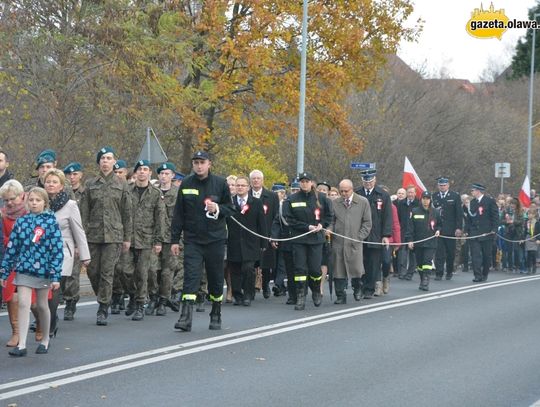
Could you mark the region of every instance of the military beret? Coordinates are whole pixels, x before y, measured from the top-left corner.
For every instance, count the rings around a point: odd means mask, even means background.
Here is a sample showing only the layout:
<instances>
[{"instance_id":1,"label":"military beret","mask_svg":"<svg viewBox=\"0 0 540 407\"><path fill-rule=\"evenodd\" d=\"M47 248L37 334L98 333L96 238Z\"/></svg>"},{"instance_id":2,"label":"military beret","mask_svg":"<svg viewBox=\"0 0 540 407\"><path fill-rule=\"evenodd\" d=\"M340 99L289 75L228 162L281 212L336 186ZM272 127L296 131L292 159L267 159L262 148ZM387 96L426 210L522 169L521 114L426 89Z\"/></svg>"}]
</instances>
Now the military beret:
<instances>
[{"instance_id":1,"label":"military beret","mask_svg":"<svg viewBox=\"0 0 540 407\"><path fill-rule=\"evenodd\" d=\"M471 185L471 189L475 189L481 191L483 191L487 188L483 185L478 183L474 183Z\"/></svg>"},{"instance_id":2,"label":"military beret","mask_svg":"<svg viewBox=\"0 0 540 407\"><path fill-rule=\"evenodd\" d=\"M38 169L42 164L49 163L54 163L56 160L56 153L54 150L50 149L46 149L41 152L36 158L36 169Z\"/></svg>"},{"instance_id":3,"label":"military beret","mask_svg":"<svg viewBox=\"0 0 540 407\"><path fill-rule=\"evenodd\" d=\"M174 164L170 162L167 162L162 164L157 168L157 172L158 174L163 170L170 170L174 173L176 172L176 168Z\"/></svg>"},{"instance_id":4,"label":"military beret","mask_svg":"<svg viewBox=\"0 0 540 407\"><path fill-rule=\"evenodd\" d=\"M118 160L117 160L113 167L114 170L118 170L120 169L127 168L127 164L125 160L120 159Z\"/></svg>"},{"instance_id":5,"label":"military beret","mask_svg":"<svg viewBox=\"0 0 540 407\"><path fill-rule=\"evenodd\" d=\"M363 171L361 174L362 180L365 181L370 181L376 177L376 169L368 169L370 170Z\"/></svg>"},{"instance_id":6,"label":"military beret","mask_svg":"<svg viewBox=\"0 0 540 407\"><path fill-rule=\"evenodd\" d=\"M203 160L209 160L210 158L208 153L204 151L200 150L196 152L195 152L192 157L192 160L198 159Z\"/></svg>"},{"instance_id":7,"label":"military beret","mask_svg":"<svg viewBox=\"0 0 540 407\"><path fill-rule=\"evenodd\" d=\"M99 164L101 158L104 154L111 153L114 155L116 155L116 154L113 148L109 146L105 146L98 151L96 159L97 163Z\"/></svg>"},{"instance_id":8,"label":"military beret","mask_svg":"<svg viewBox=\"0 0 540 407\"><path fill-rule=\"evenodd\" d=\"M138 168L143 166L150 167L150 163L149 160L140 160L135 164L133 172L136 172Z\"/></svg>"},{"instance_id":9,"label":"military beret","mask_svg":"<svg viewBox=\"0 0 540 407\"><path fill-rule=\"evenodd\" d=\"M83 166L78 162L72 162L66 166L63 170L63 171L65 174L69 174L75 172L79 172L83 170Z\"/></svg>"}]
</instances>

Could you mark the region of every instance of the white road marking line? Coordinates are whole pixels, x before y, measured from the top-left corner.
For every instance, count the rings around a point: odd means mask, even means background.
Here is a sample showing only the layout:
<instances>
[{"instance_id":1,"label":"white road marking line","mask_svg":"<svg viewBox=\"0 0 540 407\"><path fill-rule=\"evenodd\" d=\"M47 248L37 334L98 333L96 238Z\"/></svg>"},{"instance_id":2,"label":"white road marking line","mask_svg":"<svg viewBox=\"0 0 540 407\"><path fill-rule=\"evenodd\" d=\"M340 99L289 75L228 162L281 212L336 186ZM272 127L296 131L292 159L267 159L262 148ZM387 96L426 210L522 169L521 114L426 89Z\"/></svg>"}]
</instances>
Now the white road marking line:
<instances>
[{"instance_id":1,"label":"white road marking line","mask_svg":"<svg viewBox=\"0 0 540 407\"><path fill-rule=\"evenodd\" d=\"M209 350L280 334L352 317L405 306L469 293L483 290L526 282L530 280L539 280L540 276L534 276L530 278L521 278L462 288L461 290L455 289L412 297L405 299L370 305L280 323L224 335L167 347L124 357L96 363L49 374L21 380L1 385L0 389L6 389L65 375L73 374L103 366L111 367L40 384L0 394L0 401L39 391L85 380L121 371ZM118 366L109 366L117 363L158 353L166 353L161 355L127 363ZM190 349L181 349L189 346L195 346ZM224 338L237 337L233 339L224 340ZM172 350L177 350L176 352L168 353Z\"/></svg>"}]
</instances>

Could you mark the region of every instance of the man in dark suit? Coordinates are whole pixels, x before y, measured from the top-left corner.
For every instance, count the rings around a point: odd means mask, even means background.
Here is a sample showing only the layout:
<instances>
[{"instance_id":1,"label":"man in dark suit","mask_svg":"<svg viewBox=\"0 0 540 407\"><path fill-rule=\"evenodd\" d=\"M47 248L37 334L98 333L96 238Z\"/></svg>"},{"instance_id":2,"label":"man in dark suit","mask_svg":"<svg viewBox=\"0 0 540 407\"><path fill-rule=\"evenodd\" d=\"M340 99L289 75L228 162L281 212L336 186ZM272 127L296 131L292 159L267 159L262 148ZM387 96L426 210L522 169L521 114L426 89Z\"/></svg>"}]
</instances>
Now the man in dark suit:
<instances>
[{"instance_id":1,"label":"man in dark suit","mask_svg":"<svg viewBox=\"0 0 540 407\"><path fill-rule=\"evenodd\" d=\"M392 235L392 224L393 218L390 195L376 185L376 170L367 170L362 173L362 177L363 187L359 188L356 192L360 195L368 199L370 204L372 220L372 228L368 236L364 245L364 255L363 259L364 263L365 273L362 277L362 290L363 298L369 299L375 295L382 295L382 253L383 245L389 245L389 239ZM359 296L360 282L356 279L352 279L353 293L356 300Z\"/></svg>"},{"instance_id":2,"label":"man in dark suit","mask_svg":"<svg viewBox=\"0 0 540 407\"><path fill-rule=\"evenodd\" d=\"M398 217L401 229L401 241L405 243L405 237L409 220L412 210L420 205L418 198L416 198L416 187L411 185L407 187L405 199L400 200L397 205L398 213ZM398 252L398 268L399 266L398 275L399 279L411 280L416 268L416 260L414 252L407 247L409 246L402 246Z\"/></svg>"},{"instance_id":3,"label":"man in dark suit","mask_svg":"<svg viewBox=\"0 0 540 407\"><path fill-rule=\"evenodd\" d=\"M255 263L260 257L260 251L267 248L267 241L256 236L238 225L237 221L250 230L264 236L267 234L262 201L249 195L249 178L240 175L236 180L236 196L232 199L236 209L236 214L227 219L228 234L227 249L227 263L231 272L232 291L235 305L250 306L255 287L255 272L254 267Z\"/></svg>"},{"instance_id":4,"label":"man in dark suit","mask_svg":"<svg viewBox=\"0 0 540 407\"><path fill-rule=\"evenodd\" d=\"M441 236L458 237L462 236L463 214L461 203L461 198L458 193L449 190L449 180L445 177L438 177L437 182L439 191L432 194L432 203L433 207L439 210L442 225ZM436 271L435 280L441 280L445 270L445 262L446 264L446 280L450 280L453 275L456 247L456 240L443 238L437 240L437 250L435 256L435 265Z\"/></svg>"},{"instance_id":5,"label":"man in dark suit","mask_svg":"<svg viewBox=\"0 0 540 407\"><path fill-rule=\"evenodd\" d=\"M278 212L279 204L279 199L277 194L263 187L264 181L264 174L259 170L253 170L249 175L251 187L250 191L250 195L256 198L260 199L263 207L264 217L266 225L267 236L269 237L273 221ZM269 282L274 278L273 273L276 267L276 253L274 249L269 247L268 249L262 252L259 266L262 270L262 286L264 298L269 298L270 294Z\"/></svg>"},{"instance_id":6,"label":"man in dark suit","mask_svg":"<svg viewBox=\"0 0 540 407\"><path fill-rule=\"evenodd\" d=\"M479 236L475 239L469 240L472 257L474 276L473 282L481 282L487 280L488 275L491 264L492 250L494 237L498 226L498 208L495 200L491 197L484 194L485 188L482 184L472 184L471 193L474 198L469 205L466 226L466 232L471 237Z\"/></svg>"}]
</instances>

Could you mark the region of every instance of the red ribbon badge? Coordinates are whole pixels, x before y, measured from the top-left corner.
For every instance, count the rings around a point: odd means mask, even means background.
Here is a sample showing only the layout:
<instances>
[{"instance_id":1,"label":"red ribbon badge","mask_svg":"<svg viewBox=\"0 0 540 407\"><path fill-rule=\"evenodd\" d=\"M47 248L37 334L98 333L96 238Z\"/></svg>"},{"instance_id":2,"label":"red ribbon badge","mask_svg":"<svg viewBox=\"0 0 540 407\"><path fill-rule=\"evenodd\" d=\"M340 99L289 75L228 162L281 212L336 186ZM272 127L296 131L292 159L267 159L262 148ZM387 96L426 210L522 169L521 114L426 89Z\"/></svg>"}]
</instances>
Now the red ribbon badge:
<instances>
[{"instance_id":1,"label":"red ribbon badge","mask_svg":"<svg viewBox=\"0 0 540 407\"><path fill-rule=\"evenodd\" d=\"M320 219L320 209L318 208L316 208L314 212L315 216L315 218L318 222Z\"/></svg>"},{"instance_id":2,"label":"red ribbon badge","mask_svg":"<svg viewBox=\"0 0 540 407\"><path fill-rule=\"evenodd\" d=\"M479 214L482 215L483 215L483 208L481 205L478 209Z\"/></svg>"},{"instance_id":3,"label":"red ribbon badge","mask_svg":"<svg viewBox=\"0 0 540 407\"><path fill-rule=\"evenodd\" d=\"M44 229L38 226L34 229L34 235L31 242L39 244L39 241L43 235L44 235L45 231Z\"/></svg>"},{"instance_id":4,"label":"red ribbon badge","mask_svg":"<svg viewBox=\"0 0 540 407\"><path fill-rule=\"evenodd\" d=\"M247 204L245 204L242 209L241 212L241 214L245 214L249 209L249 205Z\"/></svg>"},{"instance_id":5,"label":"red ribbon badge","mask_svg":"<svg viewBox=\"0 0 540 407\"><path fill-rule=\"evenodd\" d=\"M377 203L377 210L381 210L383 205L383 204L382 200L378 200Z\"/></svg>"},{"instance_id":6,"label":"red ribbon badge","mask_svg":"<svg viewBox=\"0 0 540 407\"><path fill-rule=\"evenodd\" d=\"M263 204L263 206L264 214L266 215L268 211L268 206L265 204Z\"/></svg>"}]
</instances>

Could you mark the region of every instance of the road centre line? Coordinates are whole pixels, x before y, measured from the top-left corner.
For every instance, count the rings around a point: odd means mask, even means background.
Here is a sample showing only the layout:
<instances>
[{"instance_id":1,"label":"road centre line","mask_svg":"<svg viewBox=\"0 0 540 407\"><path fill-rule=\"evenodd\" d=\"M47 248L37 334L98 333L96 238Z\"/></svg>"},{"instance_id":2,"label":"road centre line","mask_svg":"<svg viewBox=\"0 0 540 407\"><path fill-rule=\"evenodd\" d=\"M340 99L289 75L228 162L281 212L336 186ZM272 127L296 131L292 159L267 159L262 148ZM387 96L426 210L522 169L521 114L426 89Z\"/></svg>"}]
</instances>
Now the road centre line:
<instances>
[{"instance_id":1,"label":"road centre line","mask_svg":"<svg viewBox=\"0 0 540 407\"><path fill-rule=\"evenodd\" d=\"M540 276L532 276L465 287L411 297L404 299L358 307L300 319L274 324L233 333L171 346L91 364L8 383L1 385L0 389L12 388L70 374L71 375L103 366L108 366L107 368L93 371L75 376L39 384L0 394L0 401L15 397L93 378L125 370L205 351L285 333L322 324L371 313L420 303L503 286L517 284L540 279ZM114 366L110 365L157 354L161 355Z\"/></svg>"}]
</instances>

